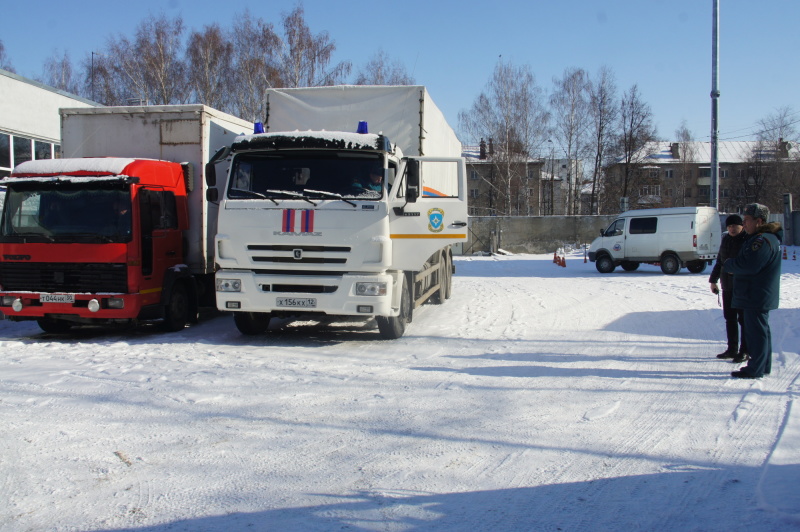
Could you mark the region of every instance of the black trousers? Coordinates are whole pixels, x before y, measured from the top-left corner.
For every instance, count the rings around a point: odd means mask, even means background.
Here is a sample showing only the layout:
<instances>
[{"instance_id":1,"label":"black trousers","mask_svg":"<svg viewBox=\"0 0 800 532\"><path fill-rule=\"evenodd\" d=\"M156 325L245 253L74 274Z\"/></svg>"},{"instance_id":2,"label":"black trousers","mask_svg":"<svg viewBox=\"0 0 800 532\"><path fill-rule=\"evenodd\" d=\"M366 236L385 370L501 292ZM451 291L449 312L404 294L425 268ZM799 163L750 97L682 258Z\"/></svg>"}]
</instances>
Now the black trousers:
<instances>
[{"instance_id":1,"label":"black trousers","mask_svg":"<svg viewBox=\"0 0 800 532\"><path fill-rule=\"evenodd\" d=\"M733 290L722 290L723 314L726 324L727 343L728 345L727 350L732 353L748 351L744 331L744 313L743 309L732 308L731 305L733 294ZM739 343L741 337L741 347Z\"/></svg>"}]
</instances>

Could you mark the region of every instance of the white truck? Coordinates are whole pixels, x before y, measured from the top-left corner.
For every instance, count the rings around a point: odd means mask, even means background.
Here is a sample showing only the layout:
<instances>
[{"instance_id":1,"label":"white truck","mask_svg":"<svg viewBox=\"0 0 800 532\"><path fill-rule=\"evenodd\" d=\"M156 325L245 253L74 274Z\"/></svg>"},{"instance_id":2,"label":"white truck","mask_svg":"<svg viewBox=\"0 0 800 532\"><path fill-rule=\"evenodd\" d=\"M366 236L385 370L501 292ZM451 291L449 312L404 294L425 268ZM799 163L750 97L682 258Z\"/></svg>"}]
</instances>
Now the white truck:
<instances>
[{"instance_id":1,"label":"white truck","mask_svg":"<svg viewBox=\"0 0 800 532\"><path fill-rule=\"evenodd\" d=\"M718 213L716 208L703 206L653 209L630 210L621 214L605 229L600 229L600 235L591 244L588 255L591 262L595 262L596 268L600 273L611 273L618 265L627 271L635 271L641 263L659 264L664 274L676 274L683 266L693 273L700 273L704 271L708 263L716 259L722 236Z\"/></svg>"},{"instance_id":2,"label":"white truck","mask_svg":"<svg viewBox=\"0 0 800 532\"><path fill-rule=\"evenodd\" d=\"M0 311L13 321L36 320L45 332L58 333L80 324L116 324L159 319L164 329L175 331L196 320L199 307L216 307L214 284L214 241L218 205L206 202L205 165L219 148L231 145L236 137L253 129L253 124L201 105L73 108L61 109L62 159L22 162L2 184L8 187L0 230Z\"/></svg>"},{"instance_id":3,"label":"white truck","mask_svg":"<svg viewBox=\"0 0 800 532\"><path fill-rule=\"evenodd\" d=\"M217 258L216 290L219 309L233 312L237 329L247 335L266 332L271 318L313 315L375 317L382 338L393 339L403 335L415 308L429 300L440 304L450 297L453 267L451 244L466 241L467 208L465 164L458 139L423 86L339 86L331 87L268 90L268 114L264 127L266 132L240 137L221 158L231 158L227 182L219 195L220 211L216 241Z\"/></svg>"}]
</instances>

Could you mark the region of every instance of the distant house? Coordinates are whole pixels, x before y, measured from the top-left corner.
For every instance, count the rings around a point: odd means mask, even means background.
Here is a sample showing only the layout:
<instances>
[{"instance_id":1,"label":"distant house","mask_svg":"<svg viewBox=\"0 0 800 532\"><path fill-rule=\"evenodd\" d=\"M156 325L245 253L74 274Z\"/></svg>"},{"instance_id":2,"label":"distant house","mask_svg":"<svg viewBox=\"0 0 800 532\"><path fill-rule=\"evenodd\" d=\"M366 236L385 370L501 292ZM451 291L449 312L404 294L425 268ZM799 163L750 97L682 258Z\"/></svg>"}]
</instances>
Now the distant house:
<instances>
[{"instance_id":1,"label":"distant house","mask_svg":"<svg viewBox=\"0 0 800 532\"><path fill-rule=\"evenodd\" d=\"M15 166L28 160L56 158L60 156L60 118L59 109L67 107L94 107L102 105L62 91L4 70L0 69L0 148L0 178L8 176Z\"/></svg>"},{"instance_id":2,"label":"distant house","mask_svg":"<svg viewBox=\"0 0 800 532\"><path fill-rule=\"evenodd\" d=\"M628 169L626 188L624 162L616 162L606 167L603 188L603 212L610 213L626 208L620 199L627 198L627 209L711 205L711 142L653 142L648 144L633 157L633 162ZM784 187L785 174L783 165L797 161L798 151L792 143L781 140L776 143L749 141L722 141L718 145L719 183L719 210L723 212L739 212L748 202L759 201L777 209L780 199L779 188Z\"/></svg>"},{"instance_id":3,"label":"distant house","mask_svg":"<svg viewBox=\"0 0 800 532\"><path fill-rule=\"evenodd\" d=\"M534 158L516 154L508 155L497 151L490 141L477 146L464 146L463 153L467 165L469 210L470 216L495 216L500 215L525 216L564 215L567 211L566 203L569 180L579 175L582 168L580 161L571 161L544 157Z\"/></svg>"}]
</instances>

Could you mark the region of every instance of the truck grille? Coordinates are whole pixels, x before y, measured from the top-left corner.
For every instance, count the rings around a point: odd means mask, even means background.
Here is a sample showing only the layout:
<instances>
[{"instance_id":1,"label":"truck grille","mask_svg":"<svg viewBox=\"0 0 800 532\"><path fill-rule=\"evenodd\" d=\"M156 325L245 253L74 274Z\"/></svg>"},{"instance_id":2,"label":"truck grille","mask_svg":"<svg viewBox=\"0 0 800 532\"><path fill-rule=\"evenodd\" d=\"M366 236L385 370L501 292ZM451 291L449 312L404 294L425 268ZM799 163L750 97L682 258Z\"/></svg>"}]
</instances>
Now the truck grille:
<instances>
[{"instance_id":1,"label":"truck grille","mask_svg":"<svg viewBox=\"0 0 800 532\"><path fill-rule=\"evenodd\" d=\"M56 264L42 263L2 262L0 266L0 283L5 291L12 291L94 293L100 292L119 293L127 293L127 269L125 264L62 263Z\"/></svg>"},{"instance_id":2,"label":"truck grille","mask_svg":"<svg viewBox=\"0 0 800 532\"><path fill-rule=\"evenodd\" d=\"M283 263L308 264L345 264L347 260L347 254L351 251L351 247L304 245L248 245L247 249L251 254L251 261L261 263L272 263L276 264Z\"/></svg>"}]
</instances>

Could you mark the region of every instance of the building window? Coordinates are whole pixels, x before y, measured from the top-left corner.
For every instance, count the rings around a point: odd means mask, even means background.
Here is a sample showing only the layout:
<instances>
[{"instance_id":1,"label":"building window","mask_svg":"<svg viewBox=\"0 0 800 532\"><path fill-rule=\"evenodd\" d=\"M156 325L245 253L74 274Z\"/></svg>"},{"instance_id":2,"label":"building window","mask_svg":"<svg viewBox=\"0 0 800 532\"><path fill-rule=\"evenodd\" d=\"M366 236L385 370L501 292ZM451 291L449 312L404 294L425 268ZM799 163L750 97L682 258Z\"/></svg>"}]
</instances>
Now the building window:
<instances>
[{"instance_id":1,"label":"building window","mask_svg":"<svg viewBox=\"0 0 800 532\"><path fill-rule=\"evenodd\" d=\"M479 189L470 189L470 197L474 199L479 197Z\"/></svg>"},{"instance_id":2,"label":"building window","mask_svg":"<svg viewBox=\"0 0 800 532\"><path fill-rule=\"evenodd\" d=\"M22 163L34 159L38 160L43 159L60 158L60 145L16 135L0 132L0 177L4 177L8 176L13 168Z\"/></svg>"},{"instance_id":3,"label":"building window","mask_svg":"<svg viewBox=\"0 0 800 532\"><path fill-rule=\"evenodd\" d=\"M673 178L674 176L674 170L670 169L664 171L664 177L667 178Z\"/></svg>"},{"instance_id":4,"label":"building window","mask_svg":"<svg viewBox=\"0 0 800 532\"><path fill-rule=\"evenodd\" d=\"M11 167L11 162L10 135L0 133L0 169L6 169L10 171Z\"/></svg>"},{"instance_id":5,"label":"building window","mask_svg":"<svg viewBox=\"0 0 800 532\"><path fill-rule=\"evenodd\" d=\"M640 196L661 196L660 185L643 185L640 190Z\"/></svg>"},{"instance_id":6,"label":"building window","mask_svg":"<svg viewBox=\"0 0 800 532\"><path fill-rule=\"evenodd\" d=\"M52 159L52 149L53 145L50 143L39 141L34 141L35 155L35 159L37 160L46 159Z\"/></svg>"},{"instance_id":7,"label":"building window","mask_svg":"<svg viewBox=\"0 0 800 532\"><path fill-rule=\"evenodd\" d=\"M709 168L699 168L699 172L698 177L701 178L707 177L711 177L711 169Z\"/></svg>"},{"instance_id":8,"label":"building window","mask_svg":"<svg viewBox=\"0 0 800 532\"><path fill-rule=\"evenodd\" d=\"M23 162L30 161L32 158L32 154L31 139L17 136L13 136L14 156L14 166L18 165Z\"/></svg>"},{"instance_id":9,"label":"building window","mask_svg":"<svg viewBox=\"0 0 800 532\"><path fill-rule=\"evenodd\" d=\"M672 197L674 194L674 189L670 188L669 188L665 190L665 195L668 197Z\"/></svg>"},{"instance_id":10,"label":"building window","mask_svg":"<svg viewBox=\"0 0 800 532\"><path fill-rule=\"evenodd\" d=\"M728 178L729 176L729 170L727 169L720 169L719 172L719 177L722 178Z\"/></svg>"},{"instance_id":11,"label":"building window","mask_svg":"<svg viewBox=\"0 0 800 532\"><path fill-rule=\"evenodd\" d=\"M470 179L476 180L480 177L477 171L473 169L471 169L470 172Z\"/></svg>"},{"instance_id":12,"label":"building window","mask_svg":"<svg viewBox=\"0 0 800 532\"><path fill-rule=\"evenodd\" d=\"M723 198L727 198L731 197L730 190L731 189L721 189L721 197Z\"/></svg>"},{"instance_id":13,"label":"building window","mask_svg":"<svg viewBox=\"0 0 800 532\"><path fill-rule=\"evenodd\" d=\"M651 169L649 173L650 177L650 178L655 180L658 179L659 175L659 170L657 169Z\"/></svg>"},{"instance_id":14,"label":"building window","mask_svg":"<svg viewBox=\"0 0 800 532\"><path fill-rule=\"evenodd\" d=\"M710 189L711 187L707 185L700 185L702 186L698 186L698 198L706 198L710 197Z\"/></svg>"}]
</instances>

